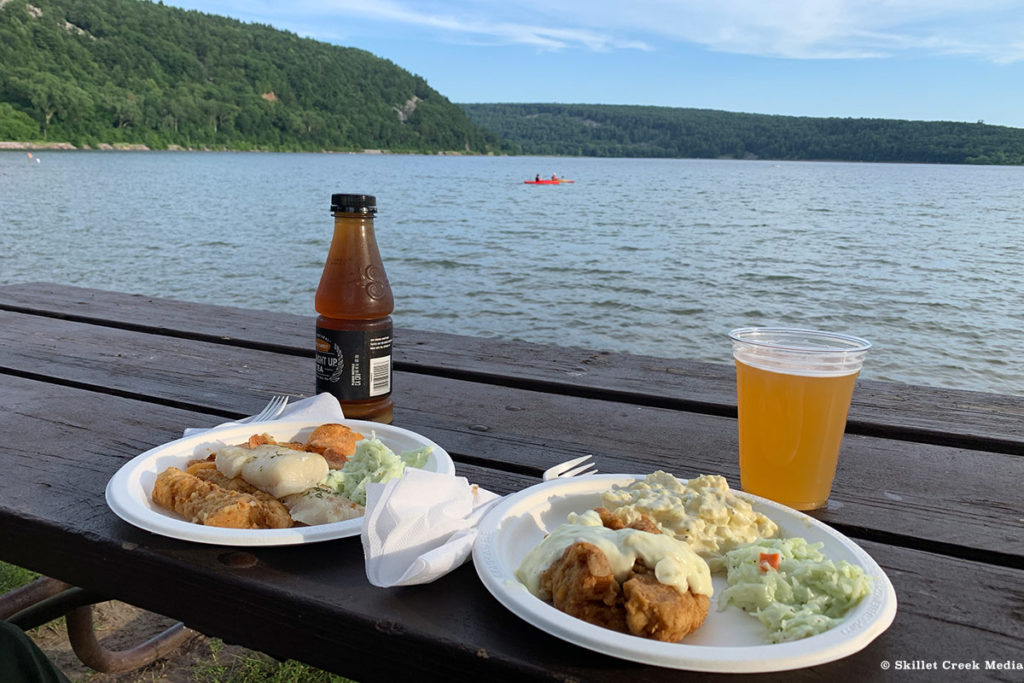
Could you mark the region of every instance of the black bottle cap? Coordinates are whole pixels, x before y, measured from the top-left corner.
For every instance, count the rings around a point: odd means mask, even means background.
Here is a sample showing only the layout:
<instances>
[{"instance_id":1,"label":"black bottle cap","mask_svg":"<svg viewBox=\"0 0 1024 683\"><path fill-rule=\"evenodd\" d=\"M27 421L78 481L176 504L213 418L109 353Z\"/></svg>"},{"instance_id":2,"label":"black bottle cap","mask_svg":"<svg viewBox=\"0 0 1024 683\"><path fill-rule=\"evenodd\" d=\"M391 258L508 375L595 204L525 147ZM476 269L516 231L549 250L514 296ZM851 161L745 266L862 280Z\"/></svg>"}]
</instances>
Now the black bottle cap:
<instances>
[{"instance_id":1,"label":"black bottle cap","mask_svg":"<svg viewBox=\"0 0 1024 683\"><path fill-rule=\"evenodd\" d=\"M331 213L364 213L375 214L377 210L375 196L362 194L332 194L331 203Z\"/></svg>"}]
</instances>

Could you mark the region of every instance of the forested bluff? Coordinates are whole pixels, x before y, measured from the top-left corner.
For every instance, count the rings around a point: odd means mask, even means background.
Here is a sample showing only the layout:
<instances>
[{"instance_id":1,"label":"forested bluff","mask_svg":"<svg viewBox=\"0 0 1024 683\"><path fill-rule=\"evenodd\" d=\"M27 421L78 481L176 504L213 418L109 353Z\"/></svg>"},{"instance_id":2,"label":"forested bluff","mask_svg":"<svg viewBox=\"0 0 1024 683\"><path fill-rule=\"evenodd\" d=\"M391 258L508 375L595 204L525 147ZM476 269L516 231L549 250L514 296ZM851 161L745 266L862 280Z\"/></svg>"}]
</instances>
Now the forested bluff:
<instances>
[{"instance_id":1,"label":"forested bluff","mask_svg":"<svg viewBox=\"0 0 1024 683\"><path fill-rule=\"evenodd\" d=\"M366 51L328 44L269 27L140 0L0 0L0 148L20 147L249 150L552 155L564 156L713 158L1024 165L1024 129L976 123L784 116L689 108L588 104L455 104L429 86L425 79Z\"/></svg>"}]
</instances>

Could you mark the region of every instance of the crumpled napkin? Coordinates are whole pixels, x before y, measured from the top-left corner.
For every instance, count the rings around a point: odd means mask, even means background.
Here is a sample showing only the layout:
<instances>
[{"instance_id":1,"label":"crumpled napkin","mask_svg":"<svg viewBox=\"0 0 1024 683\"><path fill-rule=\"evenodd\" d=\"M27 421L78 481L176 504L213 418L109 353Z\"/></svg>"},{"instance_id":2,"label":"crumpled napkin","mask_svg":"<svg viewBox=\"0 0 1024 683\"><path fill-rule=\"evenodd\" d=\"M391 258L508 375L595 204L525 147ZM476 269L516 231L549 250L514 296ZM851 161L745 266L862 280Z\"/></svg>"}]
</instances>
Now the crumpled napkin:
<instances>
[{"instance_id":1,"label":"crumpled napkin","mask_svg":"<svg viewBox=\"0 0 1024 683\"><path fill-rule=\"evenodd\" d=\"M300 420L321 424L341 421L344 417L342 409L336 397L329 393L320 393L320 394L288 404L279 416L274 420ZM200 433L243 424L239 421L230 421L212 427L194 428L186 428L183 436L189 436ZM256 432L261 423L254 423L253 427Z\"/></svg>"},{"instance_id":2,"label":"crumpled napkin","mask_svg":"<svg viewBox=\"0 0 1024 683\"><path fill-rule=\"evenodd\" d=\"M381 587L403 586L429 583L461 566L469 557L477 535L477 526L482 518L502 497L472 484L465 478L408 468L402 477L380 484L368 484L366 509L361 534L367 577L371 584Z\"/></svg>"}]
</instances>

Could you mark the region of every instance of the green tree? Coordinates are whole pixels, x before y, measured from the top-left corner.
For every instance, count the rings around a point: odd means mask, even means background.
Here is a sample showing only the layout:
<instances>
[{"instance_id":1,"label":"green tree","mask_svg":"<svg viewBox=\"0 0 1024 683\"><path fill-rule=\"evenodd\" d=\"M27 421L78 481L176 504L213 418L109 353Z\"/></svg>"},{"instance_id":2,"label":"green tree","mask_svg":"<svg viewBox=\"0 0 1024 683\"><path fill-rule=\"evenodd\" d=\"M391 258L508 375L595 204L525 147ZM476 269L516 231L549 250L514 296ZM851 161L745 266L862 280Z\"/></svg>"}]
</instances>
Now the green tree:
<instances>
[{"instance_id":1,"label":"green tree","mask_svg":"<svg viewBox=\"0 0 1024 683\"><path fill-rule=\"evenodd\" d=\"M268 27L137 0L35 0L32 11L24 0L0 2L0 101L36 121L39 134L47 138L222 146L243 149L350 149L364 147L440 151L468 139L473 152L502 149L496 138L473 125L459 108L443 98L421 78L364 51L325 44ZM402 123L393 112L415 98L439 104L448 114L427 126L418 126L414 116Z\"/></svg>"},{"instance_id":2,"label":"green tree","mask_svg":"<svg viewBox=\"0 0 1024 683\"><path fill-rule=\"evenodd\" d=\"M0 140L29 141L39 137L39 125L29 116L25 113L16 109L8 103L0 102Z\"/></svg>"}]
</instances>

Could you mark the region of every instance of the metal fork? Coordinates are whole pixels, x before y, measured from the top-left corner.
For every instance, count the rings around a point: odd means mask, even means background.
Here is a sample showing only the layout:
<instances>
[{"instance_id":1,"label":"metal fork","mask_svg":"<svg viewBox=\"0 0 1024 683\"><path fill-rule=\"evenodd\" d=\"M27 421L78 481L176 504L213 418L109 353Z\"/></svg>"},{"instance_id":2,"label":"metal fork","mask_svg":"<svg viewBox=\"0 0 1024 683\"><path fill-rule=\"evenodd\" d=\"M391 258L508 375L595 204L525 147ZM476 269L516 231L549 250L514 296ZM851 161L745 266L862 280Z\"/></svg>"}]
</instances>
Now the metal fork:
<instances>
[{"instance_id":1,"label":"metal fork","mask_svg":"<svg viewBox=\"0 0 1024 683\"><path fill-rule=\"evenodd\" d=\"M560 463L546 470L542 475L542 479L546 481L558 478L564 478L587 474L594 474L598 472L593 462L585 462L593 456L589 454L584 456Z\"/></svg>"},{"instance_id":2,"label":"metal fork","mask_svg":"<svg viewBox=\"0 0 1024 683\"><path fill-rule=\"evenodd\" d=\"M268 403L262 411L248 418L238 421L241 423L253 423L264 422L272 420L281 414L287 405L289 397L281 395L275 395Z\"/></svg>"}]
</instances>

